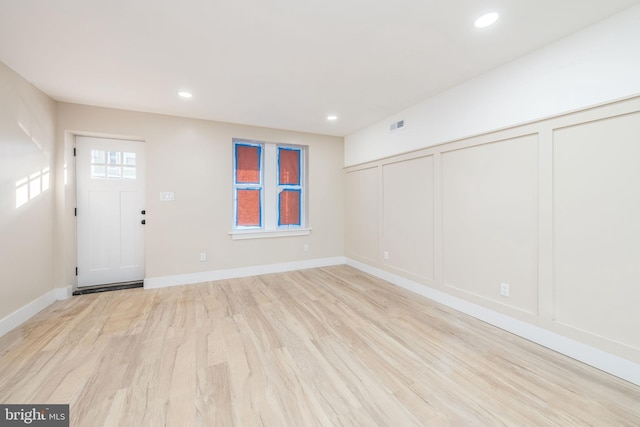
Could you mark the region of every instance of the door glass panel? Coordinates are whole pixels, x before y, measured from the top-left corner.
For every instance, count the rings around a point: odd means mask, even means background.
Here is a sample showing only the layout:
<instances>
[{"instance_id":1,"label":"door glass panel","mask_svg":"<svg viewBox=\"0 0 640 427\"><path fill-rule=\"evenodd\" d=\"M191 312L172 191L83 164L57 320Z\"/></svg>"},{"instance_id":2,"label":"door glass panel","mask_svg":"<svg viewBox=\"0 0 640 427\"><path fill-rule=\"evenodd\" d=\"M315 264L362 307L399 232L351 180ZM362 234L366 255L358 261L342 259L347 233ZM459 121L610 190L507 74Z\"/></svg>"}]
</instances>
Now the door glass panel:
<instances>
[{"instance_id":1,"label":"door glass panel","mask_svg":"<svg viewBox=\"0 0 640 427\"><path fill-rule=\"evenodd\" d=\"M109 166L108 169L108 178L111 179L120 179L122 175L122 171L120 166Z\"/></svg>"},{"instance_id":2,"label":"door glass panel","mask_svg":"<svg viewBox=\"0 0 640 427\"><path fill-rule=\"evenodd\" d=\"M136 153L127 152L123 152L123 163L121 164L128 166L135 166L136 164Z\"/></svg>"},{"instance_id":3,"label":"door glass panel","mask_svg":"<svg viewBox=\"0 0 640 427\"><path fill-rule=\"evenodd\" d=\"M91 153L91 160L92 164L105 164L106 162L106 158L105 151L101 150L92 150Z\"/></svg>"},{"instance_id":4,"label":"door glass panel","mask_svg":"<svg viewBox=\"0 0 640 427\"><path fill-rule=\"evenodd\" d=\"M102 150L91 150L91 178L96 179L117 179L136 180L136 152L130 152L108 151Z\"/></svg>"},{"instance_id":5,"label":"door glass panel","mask_svg":"<svg viewBox=\"0 0 640 427\"><path fill-rule=\"evenodd\" d=\"M92 165L91 168L91 177L95 179L102 179L106 178L106 166L104 165Z\"/></svg>"},{"instance_id":6,"label":"door glass panel","mask_svg":"<svg viewBox=\"0 0 640 427\"><path fill-rule=\"evenodd\" d=\"M121 163L121 153L117 151L109 151L108 154L108 164L113 165L120 165Z\"/></svg>"},{"instance_id":7,"label":"door glass panel","mask_svg":"<svg viewBox=\"0 0 640 427\"><path fill-rule=\"evenodd\" d=\"M123 179L136 179L136 168L134 167L125 167L127 166L123 167Z\"/></svg>"}]
</instances>

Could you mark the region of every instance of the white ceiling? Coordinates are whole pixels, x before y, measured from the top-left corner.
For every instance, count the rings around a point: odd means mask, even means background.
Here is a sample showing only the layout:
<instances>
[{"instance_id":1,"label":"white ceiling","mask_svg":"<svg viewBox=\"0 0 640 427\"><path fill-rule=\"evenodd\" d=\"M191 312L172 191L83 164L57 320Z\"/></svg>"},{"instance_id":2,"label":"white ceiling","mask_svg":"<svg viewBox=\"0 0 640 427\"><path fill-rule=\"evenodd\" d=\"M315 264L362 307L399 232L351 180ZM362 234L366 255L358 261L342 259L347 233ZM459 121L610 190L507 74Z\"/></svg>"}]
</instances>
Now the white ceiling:
<instances>
[{"instance_id":1,"label":"white ceiling","mask_svg":"<svg viewBox=\"0 0 640 427\"><path fill-rule=\"evenodd\" d=\"M0 60L56 100L334 135L346 135L442 91L640 2L640 0L0 0ZM474 19L485 11L498 11L502 18L492 27L480 31L472 26ZM187 101L176 96L179 90L190 90L194 97ZM330 113L340 117L335 123L325 120Z\"/></svg>"}]
</instances>

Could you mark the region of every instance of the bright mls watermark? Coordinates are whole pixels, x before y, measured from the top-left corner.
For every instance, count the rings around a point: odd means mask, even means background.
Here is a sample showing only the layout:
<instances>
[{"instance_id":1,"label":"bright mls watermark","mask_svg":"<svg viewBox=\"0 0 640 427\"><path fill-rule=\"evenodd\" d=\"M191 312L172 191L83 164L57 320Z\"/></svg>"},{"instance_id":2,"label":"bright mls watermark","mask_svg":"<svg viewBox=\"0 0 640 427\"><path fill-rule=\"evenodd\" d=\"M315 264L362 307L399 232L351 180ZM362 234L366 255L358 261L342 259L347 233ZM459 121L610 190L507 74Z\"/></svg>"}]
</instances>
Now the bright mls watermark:
<instances>
[{"instance_id":1,"label":"bright mls watermark","mask_svg":"<svg viewBox=\"0 0 640 427\"><path fill-rule=\"evenodd\" d=\"M0 404L0 426L23 426L27 425L31 426L48 427L69 427L69 404L39 405Z\"/></svg>"}]
</instances>

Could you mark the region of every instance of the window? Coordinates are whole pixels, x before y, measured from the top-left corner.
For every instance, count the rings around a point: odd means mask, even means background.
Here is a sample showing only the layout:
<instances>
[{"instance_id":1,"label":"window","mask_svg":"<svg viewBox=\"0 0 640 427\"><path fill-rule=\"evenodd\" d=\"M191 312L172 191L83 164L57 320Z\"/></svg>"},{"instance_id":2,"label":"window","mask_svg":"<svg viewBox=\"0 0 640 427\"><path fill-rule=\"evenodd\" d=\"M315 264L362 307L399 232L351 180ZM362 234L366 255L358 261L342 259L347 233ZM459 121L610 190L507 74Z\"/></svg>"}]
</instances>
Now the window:
<instances>
[{"instance_id":1,"label":"window","mask_svg":"<svg viewBox=\"0 0 640 427\"><path fill-rule=\"evenodd\" d=\"M111 151L99 150L91 150L91 175L92 179L136 179L136 153L130 152Z\"/></svg>"},{"instance_id":2,"label":"window","mask_svg":"<svg viewBox=\"0 0 640 427\"><path fill-rule=\"evenodd\" d=\"M233 155L234 175L233 179L234 195L233 226L232 235L234 239L309 234L309 230L306 226L306 194L305 190L306 180L306 147L235 139L233 140Z\"/></svg>"},{"instance_id":3,"label":"window","mask_svg":"<svg viewBox=\"0 0 640 427\"><path fill-rule=\"evenodd\" d=\"M262 227L262 169L261 167L262 159L261 154L262 150L260 145L252 144L235 144L235 183L236 215L236 227Z\"/></svg>"},{"instance_id":4,"label":"window","mask_svg":"<svg viewBox=\"0 0 640 427\"><path fill-rule=\"evenodd\" d=\"M302 186L300 174L301 154L301 148L278 147L278 191L279 195L278 206L278 226L301 226L301 202Z\"/></svg>"}]
</instances>

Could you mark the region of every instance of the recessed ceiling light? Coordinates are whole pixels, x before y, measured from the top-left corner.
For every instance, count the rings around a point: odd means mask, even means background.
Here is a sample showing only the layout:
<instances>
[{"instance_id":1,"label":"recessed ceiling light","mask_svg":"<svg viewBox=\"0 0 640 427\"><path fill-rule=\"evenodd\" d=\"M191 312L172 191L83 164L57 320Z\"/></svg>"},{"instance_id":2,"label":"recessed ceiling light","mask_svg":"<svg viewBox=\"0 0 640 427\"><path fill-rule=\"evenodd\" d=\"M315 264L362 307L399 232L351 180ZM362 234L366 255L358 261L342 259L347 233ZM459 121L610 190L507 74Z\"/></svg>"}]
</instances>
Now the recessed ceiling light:
<instances>
[{"instance_id":1,"label":"recessed ceiling light","mask_svg":"<svg viewBox=\"0 0 640 427\"><path fill-rule=\"evenodd\" d=\"M484 28L489 26L493 24L498 20L499 16L499 14L495 12L491 12L485 14L481 16L475 21L474 26L477 28Z\"/></svg>"},{"instance_id":2,"label":"recessed ceiling light","mask_svg":"<svg viewBox=\"0 0 640 427\"><path fill-rule=\"evenodd\" d=\"M337 120L337 116L333 115L329 115L328 117L327 115L327 120L332 121L333 121Z\"/></svg>"},{"instance_id":3,"label":"recessed ceiling light","mask_svg":"<svg viewBox=\"0 0 640 427\"><path fill-rule=\"evenodd\" d=\"M189 92L184 91L180 91L179 93L178 91L178 95L183 98L191 98L193 95Z\"/></svg>"}]
</instances>

